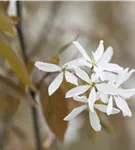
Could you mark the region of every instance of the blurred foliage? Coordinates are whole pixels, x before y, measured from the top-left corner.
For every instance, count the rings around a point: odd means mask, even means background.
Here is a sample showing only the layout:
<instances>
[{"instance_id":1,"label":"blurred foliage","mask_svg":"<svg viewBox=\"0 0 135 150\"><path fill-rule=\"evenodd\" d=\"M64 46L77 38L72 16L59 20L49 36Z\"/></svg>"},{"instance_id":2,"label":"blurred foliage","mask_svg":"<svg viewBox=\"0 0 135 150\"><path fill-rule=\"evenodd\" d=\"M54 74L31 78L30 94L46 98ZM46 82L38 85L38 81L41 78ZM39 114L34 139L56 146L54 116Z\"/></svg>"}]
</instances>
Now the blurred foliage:
<instances>
[{"instance_id":1,"label":"blurred foliage","mask_svg":"<svg viewBox=\"0 0 135 150\"><path fill-rule=\"evenodd\" d=\"M8 94L3 90L1 90L0 93L1 97L0 95L0 117L1 121L5 122L3 123L10 121L10 120L13 115L17 110L20 103L18 99L14 98Z\"/></svg>"},{"instance_id":2,"label":"blurred foliage","mask_svg":"<svg viewBox=\"0 0 135 150\"><path fill-rule=\"evenodd\" d=\"M32 83L29 77L27 69L21 57L17 56L11 48L11 47L2 41L0 41L0 55L6 58L13 69L16 73L20 79L20 82L24 83L24 84L29 86L30 87L35 90L35 88Z\"/></svg>"},{"instance_id":3,"label":"blurred foliage","mask_svg":"<svg viewBox=\"0 0 135 150\"><path fill-rule=\"evenodd\" d=\"M34 106L38 105L26 91L26 85L34 90L36 90L36 89L32 83L28 73L27 67L24 63L22 57L17 54L17 50L15 50L13 49L11 39L13 39L17 37L16 30L15 22L18 22L19 20L20 19L16 16L9 16L7 12L8 6L9 6L9 2L2 2L1 0L0 5L0 56L4 58L4 59L6 65L7 60L14 73L15 74L10 75L11 70L3 73L5 75L0 74L0 88L5 91L3 92L1 92L0 101L0 116L1 116L3 120L7 120L7 118L13 116L13 115L17 110L18 107L20 103L19 100L24 100L28 102L30 104ZM11 76L14 79L10 79Z\"/></svg>"}]
</instances>

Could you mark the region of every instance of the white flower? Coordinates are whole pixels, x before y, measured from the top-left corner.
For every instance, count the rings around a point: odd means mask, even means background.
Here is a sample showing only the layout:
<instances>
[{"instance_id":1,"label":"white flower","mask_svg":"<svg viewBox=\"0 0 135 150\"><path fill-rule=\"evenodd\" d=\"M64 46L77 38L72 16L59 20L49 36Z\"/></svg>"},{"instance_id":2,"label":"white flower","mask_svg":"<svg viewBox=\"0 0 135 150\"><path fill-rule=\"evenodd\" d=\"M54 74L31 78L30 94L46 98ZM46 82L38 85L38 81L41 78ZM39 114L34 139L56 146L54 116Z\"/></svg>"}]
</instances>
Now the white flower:
<instances>
[{"instance_id":1,"label":"white flower","mask_svg":"<svg viewBox=\"0 0 135 150\"><path fill-rule=\"evenodd\" d=\"M111 59L113 54L113 50L112 47L108 47L106 51L104 53L104 48L103 41L101 40L97 49L94 53L93 51L92 54L93 58L91 59L88 55L86 51L84 49L77 41L73 41L73 43L77 48L83 56L85 58L83 59L79 60L85 64L83 65L85 65L90 68L94 68L93 69L96 73L99 77L100 75L101 80L106 79L104 78L105 74L104 71L107 71L116 72L116 73L122 70L123 68L118 65L113 63L109 63Z\"/></svg>"},{"instance_id":2,"label":"white flower","mask_svg":"<svg viewBox=\"0 0 135 150\"><path fill-rule=\"evenodd\" d=\"M88 97L83 96L79 97L81 96L73 96L74 100L85 103L85 104L72 110L70 114L63 119L67 121L71 120L79 114L86 109L89 110L89 115L90 123L92 127L95 131L99 131L101 130L101 126L99 118L95 110L96 109L102 112L106 113L107 111L107 106L105 105L99 104L95 104L92 102L96 101L96 96L94 91L91 91L91 93L93 93L90 99L90 95L88 99L86 98ZM116 114L120 112L120 110L115 108L112 108L112 110L111 114Z\"/></svg>"},{"instance_id":3,"label":"white flower","mask_svg":"<svg viewBox=\"0 0 135 150\"><path fill-rule=\"evenodd\" d=\"M35 64L36 67L40 70L47 72L59 72L58 76L55 78L49 86L48 91L49 95L52 95L60 86L63 80L65 74L65 77L66 81L71 83L75 85L78 85L77 79L78 80L76 76L69 71L69 70L73 68L72 66L75 65L80 65L79 61L78 60L78 59L71 61L67 63L62 66L56 65L57 64L45 63L37 61Z\"/></svg>"},{"instance_id":4,"label":"white flower","mask_svg":"<svg viewBox=\"0 0 135 150\"><path fill-rule=\"evenodd\" d=\"M87 91L87 90L91 88L95 89L96 83L98 80L97 76L94 75L96 74L92 74L90 79L90 77L89 77L87 73L79 68L74 66L74 68L76 75L84 81L87 83L85 85L81 85L74 88L73 88L66 93L66 98L69 98L75 96L73 95L78 95L82 94Z\"/></svg>"},{"instance_id":5,"label":"white flower","mask_svg":"<svg viewBox=\"0 0 135 150\"><path fill-rule=\"evenodd\" d=\"M108 107L107 109L107 113L108 115L111 114L112 109L113 105L113 99L114 99L117 106L119 108L122 110L124 116L130 116L128 117L132 116L132 114L127 103L124 99L129 98L135 94L135 89L124 89L120 87L122 83L123 84L128 78L129 80L129 78L135 70L132 70L128 72L129 69L127 67L126 69L121 71L118 75L115 82L103 83L99 84L96 86L99 91L105 94L111 95L109 99Z\"/></svg>"}]
</instances>

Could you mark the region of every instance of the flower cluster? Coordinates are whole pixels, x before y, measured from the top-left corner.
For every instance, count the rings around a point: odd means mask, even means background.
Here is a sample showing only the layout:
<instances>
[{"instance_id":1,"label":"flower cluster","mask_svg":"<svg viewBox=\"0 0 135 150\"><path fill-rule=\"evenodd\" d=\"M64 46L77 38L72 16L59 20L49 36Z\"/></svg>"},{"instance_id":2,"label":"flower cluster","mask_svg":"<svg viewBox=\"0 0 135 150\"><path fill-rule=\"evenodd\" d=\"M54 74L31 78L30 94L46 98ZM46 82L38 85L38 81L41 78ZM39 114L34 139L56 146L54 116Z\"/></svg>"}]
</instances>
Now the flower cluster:
<instances>
[{"instance_id":1,"label":"flower cluster","mask_svg":"<svg viewBox=\"0 0 135 150\"><path fill-rule=\"evenodd\" d=\"M76 41L72 42L75 46L82 55L82 57L71 61L63 65L59 65L48 63L39 62L39 61L34 64L39 69L46 72L58 72L58 75L52 82L49 86L48 91L49 95L52 95L60 86L65 76L66 81L70 83L75 85L75 88L70 89L66 94L66 98L72 98L76 101L82 102L82 106L76 108L72 110L70 114L63 119L68 121L74 118L80 113L85 110L89 110L89 115L90 123L92 127L95 131L100 131L101 127L100 120L96 110L108 114L106 115L117 114L122 110L123 116L127 116L131 117L132 114L128 105L125 99L129 98L135 94L135 89L122 89L122 85L125 81L129 79L129 78L135 70L129 71L129 67L125 69L114 63L110 63L113 53L112 47L108 47L105 51L104 49L104 45L102 40L101 40L98 47L95 52L92 52L92 57L89 56L83 47ZM77 82L79 78L83 82ZM114 108L114 103L117 108Z\"/></svg>"}]
</instances>

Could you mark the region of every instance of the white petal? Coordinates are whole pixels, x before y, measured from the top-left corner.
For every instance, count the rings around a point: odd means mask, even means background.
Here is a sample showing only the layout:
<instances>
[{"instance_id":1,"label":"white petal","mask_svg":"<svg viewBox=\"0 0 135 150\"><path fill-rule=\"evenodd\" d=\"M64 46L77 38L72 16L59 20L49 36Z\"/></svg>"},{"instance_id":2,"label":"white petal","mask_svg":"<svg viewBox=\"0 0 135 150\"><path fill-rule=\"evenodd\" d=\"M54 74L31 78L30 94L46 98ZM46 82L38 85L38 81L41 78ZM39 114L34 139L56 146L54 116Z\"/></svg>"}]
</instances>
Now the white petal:
<instances>
[{"instance_id":1,"label":"white petal","mask_svg":"<svg viewBox=\"0 0 135 150\"><path fill-rule=\"evenodd\" d=\"M90 68L92 68L92 64L86 60L82 59L80 59L80 62L86 66ZM77 66L77 65L76 64L76 66Z\"/></svg>"},{"instance_id":2,"label":"white petal","mask_svg":"<svg viewBox=\"0 0 135 150\"><path fill-rule=\"evenodd\" d=\"M54 64L49 63L45 63L37 61L35 64L36 67L40 70L47 72L54 72L61 71L61 68L58 66Z\"/></svg>"},{"instance_id":3,"label":"white petal","mask_svg":"<svg viewBox=\"0 0 135 150\"><path fill-rule=\"evenodd\" d=\"M77 67L74 67L74 68L76 75L84 81L88 83L92 82L91 81L89 77L86 72Z\"/></svg>"},{"instance_id":4,"label":"white petal","mask_svg":"<svg viewBox=\"0 0 135 150\"><path fill-rule=\"evenodd\" d=\"M78 107L72 110L70 114L63 119L67 121L68 121L73 119L79 114L87 108L87 105L83 105L83 106Z\"/></svg>"},{"instance_id":5,"label":"white petal","mask_svg":"<svg viewBox=\"0 0 135 150\"><path fill-rule=\"evenodd\" d=\"M66 93L66 98L69 98L75 96L73 95L78 95L82 94L87 91L90 87L89 85L83 85L81 86L80 86L73 88Z\"/></svg>"},{"instance_id":6,"label":"white petal","mask_svg":"<svg viewBox=\"0 0 135 150\"><path fill-rule=\"evenodd\" d=\"M99 100L100 98L100 93L101 92L97 91L96 99Z\"/></svg>"},{"instance_id":7,"label":"white petal","mask_svg":"<svg viewBox=\"0 0 135 150\"><path fill-rule=\"evenodd\" d=\"M100 76L101 80L104 81L116 81L116 77L117 78L116 74L115 74L111 72L103 72Z\"/></svg>"},{"instance_id":8,"label":"white petal","mask_svg":"<svg viewBox=\"0 0 135 150\"><path fill-rule=\"evenodd\" d=\"M107 71L109 71L116 72L116 73L121 71L122 69L123 71L123 68L116 64L112 63L107 63L104 69Z\"/></svg>"},{"instance_id":9,"label":"white petal","mask_svg":"<svg viewBox=\"0 0 135 150\"><path fill-rule=\"evenodd\" d=\"M16 16L16 1L12 0L14 1L10 1L9 6L8 4L7 12L9 16Z\"/></svg>"},{"instance_id":10,"label":"white petal","mask_svg":"<svg viewBox=\"0 0 135 150\"><path fill-rule=\"evenodd\" d=\"M102 56L103 57L99 60L99 64L102 64L110 62L111 59L113 55L113 48L112 47L108 47Z\"/></svg>"},{"instance_id":11,"label":"white petal","mask_svg":"<svg viewBox=\"0 0 135 150\"><path fill-rule=\"evenodd\" d=\"M107 113L107 106L102 104L95 104L94 107L100 111L106 113Z\"/></svg>"},{"instance_id":12,"label":"white petal","mask_svg":"<svg viewBox=\"0 0 135 150\"><path fill-rule=\"evenodd\" d=\"M94 112L94 104L96 100L96 93L95 88L92 88L92 89L89 95L88 102L90 111Z\"/></svg>"},{"instance_id":13,"label":"white petal","mask_svg":"<svg viewBox=\"0 0 135 150\"><path fill-rule=\"evenodd\" d=\"M129 79L132 74L135 70L130 70L132 71L128 72L129 68L125 68L127 69L120 71L117 77L116 83L117 87L119 86L127 80Z\"/></svg>"},{"instance_id":14,"label":"white petal","mask_svg":"<svg viewBox=\"0 0 135 150\"><path fill-rule=\"evenodd\" d=\"M73 43L80 52L84 57L85 59L90 61L90 58L85 50L77 41L73 41Z\"/></svg>"},{"instance_id":15,"label":"white petal","mask_svg":"<svg viewBox=\"0 0 135 150\"><path fill-rule=\"evenodd\" d=\"M109 102L107 108L107 113L109 116L112 112L113 107L113 103L112 96L109 98Z\"/></svg>"},{"instance_id":16,"label":"white petal","mask_svg":"<svg viewBox=\"0 0 135 150\"><path fill-rule=\"evenodd\" d=\"M97 49L95 52L94 54L93 52L94 58L95 61L96 59L96 63L102 56L104 51L104 48L103 41L101 40Z\"/></svg>"},{"instance_id":17,"label":"white petal","mask_svg":"<svg viewBox=\"0 0 135 150\"><path fill-rule=\"evenodd\" d=\"M133 96L134 94L135 96L135 89L118 89L119 95L124 98L129 98Z\"/></svg>"},{"instance_id":18,"label":"white petal","mask_svg":"<svg viewBox=\"0 0 135 150\"><path fill-rule=\"evenodd\" d=\"M110 94L114 95L118 94L118 91L117 90L113 85L105 83L100 83L102 84L97 84L96 86L98 90L99 91L105 94Z\"/></svg>"},{"instance_id":19,"label":"white petal","mask_svg":"<svg viewBox=\"0 0 135 150\"><path fill-rule=\"evenodd\" d=\"M132 116L131 110L130 109L126 101L120 97L114 97L116 104L118 107L119 108L123 111L124 114L130 117Z\"/></svg>"},{"instance_id":20,"label":"white petal","mask_svg":"<svg viewBox=\"0 0 135 150\"><path fill-rule=\"evenodd\" d=\"M49 86L48 90L49 96L53 94L60 86L63 80L63 72L61 72L52 82Z\"/></svg>"},{"instance_id":21,"label":"white petal","mask_svg":"<svg viewBox=\"0 0 135 150\"><path fill-rule=\"evenodd\" d=\"M78 85L78 81L77 83L78 80L76 76L68 71L65 71L65 75L66 81L75 85Z\"/></svg>"},{"instance_id":22,"label":"white petal","mask_svg":"<svg viewBox=\"0 0 135 150\"><path fill-rule=\"evenodd\" d=\"M77 101L87 103L88 101L87 97L85 96L75 96L77 95L73 96L73 99Z\"/></svg>"},{"instance_id":23,"label":"white petal","mask_svg":"<svg viewBox=\"0 0 135 150\"><path fill-rule=\"evenodd\" d=\"M100 96L99 97L103 103L107 103L108 101L108 96L106 94L100 93Z\"/></svg>"},{"instance_id":24,"label":"white petal","mask_svg":"<svg viewBox=\"0 0 135 150\"><path fill-rule=\"evenodd\" d=\"M89 115L90 123L92 127L95 131L100 131L101 130L101 126L99 118L97 114L95 113L97 112L91 112L90 110Z\"/></svg>"},{"instance_id":25,"label":"white petal","mask_svg":"<svg viewBox=\"0 0 135 150\"><path fill-rule=\"evenodd\" d=\"M107 106L102 104L95 104L94 107L100 111L106 113L107 113ZM111 114L116 114L120 112L120 110L115 108L112 108L112 110Z\"/></svg>"},{"instance_id":26,"label":"white petal","mask_svg":"<svg viewBox=\"0 0 135 150\"><path fill-rule=\"evenodd\" d=\"M116 114L120 112L120 110L116 108L113 108L111 114Z\"/></svg>"},{"instance_id":27,"label":"white petal","mask_svg":"<svg viewBox=\"0 0 135 150\"><path fill-rule=\"evenodd\" d=\"M77 58L77 59L70 61L65 64L64 63L64 67L66 67L68 69L73 69L73 65L76 66L84 66L82 62L80 62L80 59L82 58Z\"/></svg>"},{"instance_id":28,"label":"white petal","mask_svg":"<svg viewBox=\"0 0 135 150\"><path fill-rule=\"evenodd\" d=\"M100 77L101 78L103 73L103 69L99 67L94 67L95 75L92 77L91 78L93 82L95 81Z\"/></svg>"}]
</instances>

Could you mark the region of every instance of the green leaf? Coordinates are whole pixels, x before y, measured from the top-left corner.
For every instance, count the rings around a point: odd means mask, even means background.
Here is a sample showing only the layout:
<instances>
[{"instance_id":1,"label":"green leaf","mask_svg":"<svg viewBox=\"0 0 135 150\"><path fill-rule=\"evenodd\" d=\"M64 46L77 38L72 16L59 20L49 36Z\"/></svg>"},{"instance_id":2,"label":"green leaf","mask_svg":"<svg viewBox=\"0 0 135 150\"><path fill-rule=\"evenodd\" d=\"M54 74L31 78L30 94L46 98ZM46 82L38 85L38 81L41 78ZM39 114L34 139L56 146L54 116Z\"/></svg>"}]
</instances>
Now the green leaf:
<instances>
[{"instance_id":1,"label":"green leaf","mask_svg":"<svg viewBox=\"0 0 135 150\"><path fill-rule=\"evenodd\" d=\"M29 77L29 75L26 67L23 61L19 55L16 55L16 54L11 48L8 44L4 43L1 39L0 42L0 56L1 56L8 60L8 61L12 68L16 73L18 76L20 80L23 84L27 85L35 91L36 89L32 83Z\"/></svg>"},{"instance_id":2,"label":"green leaf","mask_svg":"<svg viewBox=\"0 0 135 150\"><path fill-rule=\"evenodd\" d=\"M65 50L71 46L73 41L78 39L79 37L79 35L78 35L74 38L75 39L71 41L66 44L59 49L57 55L58 55L65 51Z\"/></svg>"},{"instance_id":3,"label":"green leaf","mask_svg":"<svg viewBox=\"0 0 135 150\"><path fill-rule=\"evenodd\" d=\"M14 81L7 77L0 75L0 88L4 89L6 92L14 98L16 99L23 100L27 101L28 103L34 106L38 105L37 104L37 102L33 100L31 96L27 93L25 91L22 87L14 82Z\"/></svg>"}]
</instances>

